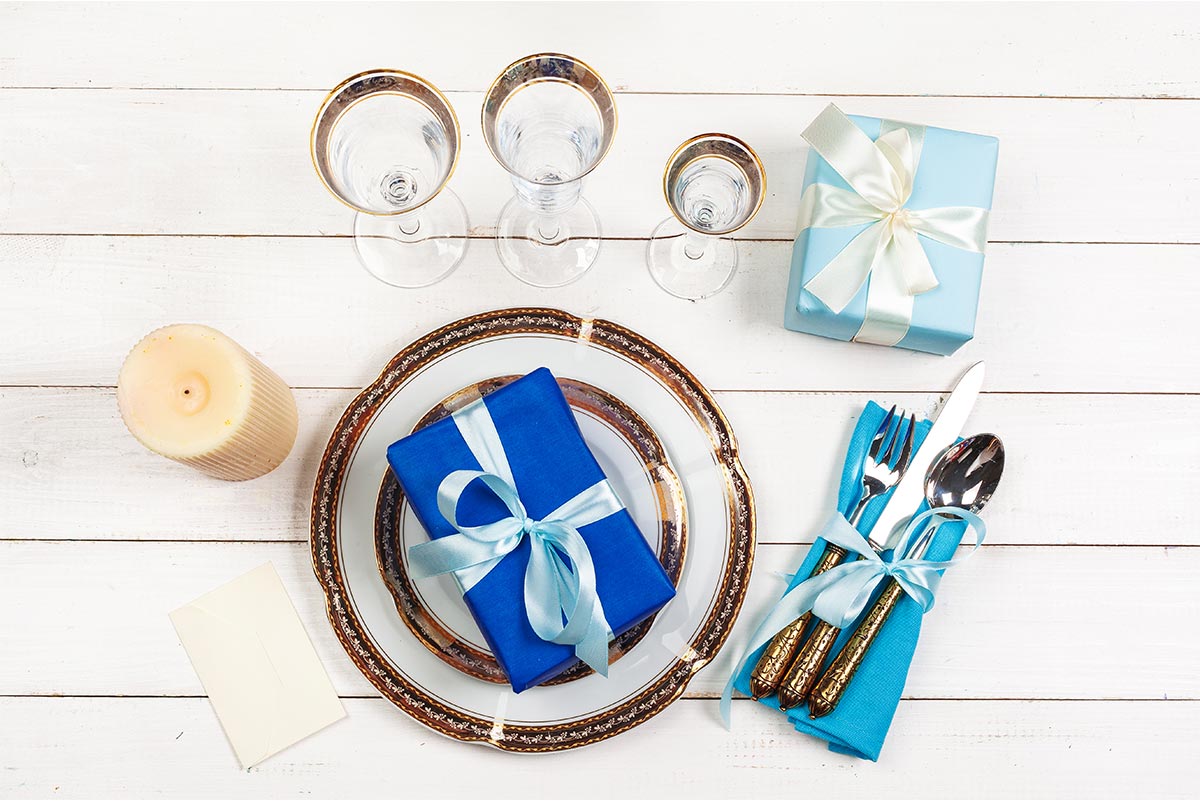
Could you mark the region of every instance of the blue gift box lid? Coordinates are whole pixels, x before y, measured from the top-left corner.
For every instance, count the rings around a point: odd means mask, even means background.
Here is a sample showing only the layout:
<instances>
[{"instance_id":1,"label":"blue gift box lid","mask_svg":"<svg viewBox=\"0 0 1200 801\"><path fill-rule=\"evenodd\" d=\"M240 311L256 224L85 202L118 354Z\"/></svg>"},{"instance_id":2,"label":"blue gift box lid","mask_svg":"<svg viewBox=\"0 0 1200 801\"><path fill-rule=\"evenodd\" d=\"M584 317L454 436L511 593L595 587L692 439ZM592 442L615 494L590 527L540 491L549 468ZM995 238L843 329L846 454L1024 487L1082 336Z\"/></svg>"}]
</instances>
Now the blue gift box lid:
<instances>
[{"instance_id":1,"label":"blue gift box lid","mask_svg":"<svg viewBox=\"0 0 1200 801\"><path fill-rule=\"evenodd\" d=\"M545 368L540 368L483 398L503 444L521 500L530 516L539 519L606 477L584 440L574 416L553 375ZM527 620L523 597L523 582L530 549L526 538L463 596L496 658L517 693L548 680L576 662L573 647L540 640ZM614 636L620 634L656 612L676 594L657 557L625 509L579 529L594 561L599 596ZM481 468L450 417L444 418L390 445L387 460L426 531L434 539L457 533L437 508L437 487L452 470ZM509 515L506 507L477 481L466 490L458 508L462 525L481 525Z\"/></svg>"},{"instance_id":2,"label":"blue gift box lid","mask_svg":"<svg viewBox=\"0 0 1200 801\"><path fill-rule=\"evenodd\" d=\"M919 235L921 243L938 278L939 286L915 297L910 331L895 347L948 355L973 338L985 255L955 248ZM925 126L921 155L907 208L922 209L949 206L991 208L999 144L995 137ZM784 322L787 329L848 341L858 332L865 314L867 290L865 286L841 313L836 314L802 287L868 226L863 225L843 228L810 228L800 232L794 245ZM816 151L810 151L802 187L820 183L850 190L849 184ZM852 115L848 118L874 141L881 133L882 119Z\"/></svg>"}]
</instances>

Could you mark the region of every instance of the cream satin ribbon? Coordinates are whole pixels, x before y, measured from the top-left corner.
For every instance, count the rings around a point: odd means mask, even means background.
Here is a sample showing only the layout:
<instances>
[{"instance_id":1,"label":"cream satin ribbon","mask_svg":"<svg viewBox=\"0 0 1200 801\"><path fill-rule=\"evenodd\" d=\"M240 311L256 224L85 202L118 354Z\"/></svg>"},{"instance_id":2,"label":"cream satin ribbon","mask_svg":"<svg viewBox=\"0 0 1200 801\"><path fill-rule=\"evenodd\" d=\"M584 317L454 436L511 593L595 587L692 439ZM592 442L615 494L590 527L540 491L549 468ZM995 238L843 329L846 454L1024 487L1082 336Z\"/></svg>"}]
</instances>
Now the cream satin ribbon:
<instances>
[{"instance_id":1,"label":"cream satin ribbon","mask_svg":"<svg viewBox=\"0 0 1200 801\"><path fill-rule=\"evenodd\" d=\"M853 341L891 346L904 339L911 323L914 297L935 288L939 283L917 234L957 248L982 253L986 243L988 209L960 206L916 210L907 208L920 158L925 128L884 120L879 138L874 142L832 103L801 134L852 188L853 192L819 182L809 185L801 199L800 230L871 224L804 285L806 289L837 314L842 311L870 278L864 320Z\"/></svg>"}]
</instances>

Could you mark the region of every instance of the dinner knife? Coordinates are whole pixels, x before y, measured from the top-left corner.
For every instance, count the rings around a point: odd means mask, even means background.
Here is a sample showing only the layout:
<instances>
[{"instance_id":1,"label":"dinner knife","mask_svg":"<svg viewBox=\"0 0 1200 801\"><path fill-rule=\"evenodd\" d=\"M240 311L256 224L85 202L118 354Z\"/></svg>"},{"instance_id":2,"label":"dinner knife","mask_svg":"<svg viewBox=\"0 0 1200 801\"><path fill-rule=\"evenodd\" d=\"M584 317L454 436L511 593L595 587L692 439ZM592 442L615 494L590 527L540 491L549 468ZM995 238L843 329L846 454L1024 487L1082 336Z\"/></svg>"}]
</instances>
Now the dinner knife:
<instances>
[{"instance_id":1,"label":"dinner knife","mask_svg":"<svg viewBox=\"0 0 1200 801\"><path fill-rule=\"evenodd\" d=\"M929 432L915 453L899 483L893 490L879 517L866 536L874 550L880 551L893 547L901 531L896 530L909 520L922 501L925 479L929 468L945 448L955 443L975 403L984 379L986 363L979 361L964 373L940 409Z\"/></svg>"}]
</instances>

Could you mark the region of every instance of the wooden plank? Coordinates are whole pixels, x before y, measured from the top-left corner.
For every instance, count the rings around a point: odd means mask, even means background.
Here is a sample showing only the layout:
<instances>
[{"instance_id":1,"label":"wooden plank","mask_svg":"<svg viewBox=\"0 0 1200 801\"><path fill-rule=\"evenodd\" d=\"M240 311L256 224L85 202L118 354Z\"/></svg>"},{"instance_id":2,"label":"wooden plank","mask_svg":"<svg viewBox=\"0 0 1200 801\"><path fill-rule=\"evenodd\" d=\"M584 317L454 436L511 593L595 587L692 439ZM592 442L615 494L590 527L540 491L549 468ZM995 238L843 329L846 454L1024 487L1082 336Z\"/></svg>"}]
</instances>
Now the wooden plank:
<instances>
[{"instance_id":1,"label":"wooden plank","mask_svg":"<svg viewBox=\"0 0 1200 801\"><path fill-rule=\"evenodd\" d=\"M724 797L793 798L800 792L818 797L865 798L1057 797L1061 798L1192 797L1200 772L1194 753L1197 713L1195 703L1127 702L910 702L902 704L878 765L829 753L820 742L794 733L780 717L753 704L740 704L732 734L721 727L710 704L684 701L615 741L570 753L524 758L457 743L430 733L380 700L347 701L348 718L258 766L241 772L206 699L0 699L5 726L0 735L6 769L0 772L0 794L30 798L155 797L371 797L606 798L631 796L691 799ZM137 769L130 768L130 754L138 755Z\"/></svg>"},{"instance_id":2,"label":"wooden plank","mask_svg":"<svg viewBox=\"0 0 1200 801\"><path fill-rule=\"evenodd\" d=\"M969 6L722 3L692 15L669 3L473 4L302 4L284 14L269 4L243 3L214 7L182 3L159 7L12 5L0 11L0 86L116 86L322 89L351 74L383 64L414 70L449 88L482 91L505 64L524 54L549 48L575 53L593 63L618 91L723 92L1196 96L1200 83L1193 66L1200 15L1188 4L1025 5L975 4ZM719 36L719 51L697 45Z\"/></svg>"},{"instance_id":3,"label":"wooden plank","mask_svg":"<svg viewBox=\"0 0 1200 801\"><path fill-rule=\"evenodd\" d=\"M1200 615L1200 587L1193 579L1200 566L1200 549L1015 547L987 547L946 576L936 608L925 621L922 642L905 691L911 698L1200 699L1200 640L1180 637L1177 622ZM340 694L375 695L337 643L325 616L323 596L313 576L307 544L227 543L88 543L0 542L0 601L7 612L0 621L0 695L47 694L84 695L204 695L166 613L267 560L274 562ZM727 649L689 685L690 696L717 696L743 643L784 587L777 574L794 570L803 550L792 546L760 547L750 591Z\"/></svg>"},{"instance_id":4,"label":"wooden plank","mask_svg":"<svg viewBox=\"0 0 1200 801\"><path fill-rule=\"evenodd\" d=\"M1200 333L1189 317L1200 302L1200 246L1136 246L992 245L975 339L950 358L833 341L783 330L782 315L791 247L787 242L742 243L742 265L728 291L699 304L668 297L654 284L644 266L644 243L607 241L598 265L578 283L556 290L539 290L520 283L499 266L490 241L473 242L464 265L444 282L426 290L402 291L376 282L358 264L350 242L342 239L138 237L0 237L0 267L7 281L0 299L0 384L112 385L127 350L152 328L180 321L206 322L237 338L295 386L364 386L405 343L467 314L506 306L547 305L625 323L673 353L711 387L719 389L929 391L950 387L966 365L980 358L989 360L989 391L1200 392Z\"/></svg>"},{"instance_id":5,"label":"wooden plank","mask_svg":"<svg viewBox=\"0 0 1200 801\"><path fill-rule=\"evenodd\" d=\"M0 233L343 234L351 231L351 216L321 185L311 168L307 135L322 92L0 90L5 115L0 125ZM1200 193L1200 155L1191 136L1200 121L1200 101L993 99L863 97L838 99L845 110L993 134L1004 142L989 237L1001 241L1200 242L1200 219L1190 211ZM609 158L589 177L586 196L600 214L607 237L644 237L668 214L660 183L664 160L680 141L702 130L726 130L744 138L761 153L768 173L768 196L759 215L739 235L746 238L793 238L806 150L799 133L832 98L788 96L637 95L620 98L621 128ZM509 180L487 152L478 128L479 92L451 94L464 128L462 158L450 186L464 199L476 234L491 234L499 209L513 194Z\"/></svg>"},{"instance_id":6,"label":"wooden plank","mask_svg":"<svg viewBox=\"0 0 1200 801\"><path fill-rule=\"evenodd\" d=\"M347 390L298 390L301 426L296 450L278 471L252 482L230 483L212 479L146 451L128 433L120 421L113 390L0 389L0 507L5 509L0 538L307 540L311 486L331 428L355 393ZM1005 438L1009 463L1004 485L989 508L990 542L1013 544L1200 544L1200 535L1190 525L1193 495L1188 489L1200 474L1200 432L1187 425L1164 437L1156 421L1194 419L1200 399L1194 396L986 395L968 422L968 430L993 430ZM761 542L809 542L834 503L836 475L854 419L870 396L857 394L721 393L717 397L734 425L743 458L756 490ZM936 402L936 395L882 393L875 399L923 411ZM1129 503L1130 498L1154 498L1154 503Z\"/></svg>"}]
</instances>

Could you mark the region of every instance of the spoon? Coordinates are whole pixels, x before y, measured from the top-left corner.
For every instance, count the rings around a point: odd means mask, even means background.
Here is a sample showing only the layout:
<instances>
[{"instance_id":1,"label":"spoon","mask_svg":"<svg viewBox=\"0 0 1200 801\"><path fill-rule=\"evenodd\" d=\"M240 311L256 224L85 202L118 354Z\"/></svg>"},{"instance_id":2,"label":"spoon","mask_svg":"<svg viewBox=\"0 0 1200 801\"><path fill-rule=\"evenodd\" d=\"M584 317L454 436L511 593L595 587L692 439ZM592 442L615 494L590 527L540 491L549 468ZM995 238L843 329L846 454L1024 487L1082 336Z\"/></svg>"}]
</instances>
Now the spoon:
<instances>
[{"instance_id":1,"label":"spoon","mask_svg":"<svg viewBox=\"0 0 1200 801\"><path fill-rule=\"evenodd\" d=\"M993 434L977 434L949 447L928 470L925 482L925 497L931 509L954 506L978 514L989 501L997 488L1004 468L1004 449L1001 440ZM889 580L884 590L812 691L809 698L809 714L812 719L823 717L833 711L888 617L905 592L895 580ZM949 512L945 517L935 516L904 554L904 558L921 558L932 541L940 524L948 519L957 519Z\"/></svg>"}]
</instances>

